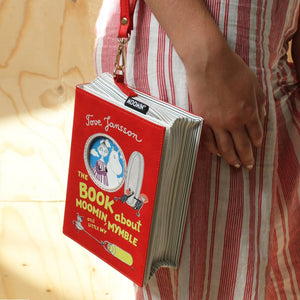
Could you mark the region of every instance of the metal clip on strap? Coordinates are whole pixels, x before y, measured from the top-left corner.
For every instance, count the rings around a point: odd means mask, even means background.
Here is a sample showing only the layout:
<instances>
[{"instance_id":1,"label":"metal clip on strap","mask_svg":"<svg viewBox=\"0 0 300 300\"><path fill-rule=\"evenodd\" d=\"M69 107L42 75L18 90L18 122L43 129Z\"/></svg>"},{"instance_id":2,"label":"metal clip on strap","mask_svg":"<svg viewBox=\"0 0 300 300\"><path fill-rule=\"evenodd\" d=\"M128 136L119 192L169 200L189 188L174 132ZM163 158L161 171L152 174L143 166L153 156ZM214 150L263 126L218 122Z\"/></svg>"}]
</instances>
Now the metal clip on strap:
<instances>
[{"instance_id":1,"label":"metal clip on strap","mask_svg":"<svg viewBox=\"0 0 300 300\"><path fill-rule=\"evenodd\" d=\"M117 75L121 75L124 76L126 64L126 45L128 42L130 38L130 36L128 39L124 39L124 38L118 40L119 44L119 48L118 49L115 63L114 76L115 78Z\"/></svg>"},{"instance_id":2,"label":"metal clip on strap","mask_svg":"<svg viewBox=\"0 0 300 300\"><path fill-rule=\"evenodd\" d=\"M115 81L119 82L123 82L124 78L126 63L126 48L127 44L130 39L130 34L133 27L133 15L136 3L137 0L120 0L120 25L119 29L118 38L119 45L116 58L114 71L114 75Z\"/></svg>"}]
</instances>

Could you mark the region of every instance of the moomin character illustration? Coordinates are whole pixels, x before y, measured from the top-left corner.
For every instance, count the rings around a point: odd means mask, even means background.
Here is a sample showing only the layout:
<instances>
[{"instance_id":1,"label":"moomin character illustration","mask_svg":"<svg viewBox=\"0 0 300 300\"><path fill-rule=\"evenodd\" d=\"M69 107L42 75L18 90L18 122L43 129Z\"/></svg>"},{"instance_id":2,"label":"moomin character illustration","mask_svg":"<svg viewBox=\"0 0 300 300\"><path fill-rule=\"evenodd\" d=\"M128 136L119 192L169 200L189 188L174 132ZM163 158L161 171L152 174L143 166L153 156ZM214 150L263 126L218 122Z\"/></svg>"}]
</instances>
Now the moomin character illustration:
<instances>
[{"instance_id":1,"label":"moomin character illustration","mask_svg":"<svg viewBox=\"0 0 300 300\"><path fill-rule=\"evenodd\" d=\"M77 229L77 233L78 232L84 229L81 223L82 223L83 219L83 216L80 216L78 212L77 214L77 220L73 220L73 223Z\"/></svg>"},{"instance_id":2,"label":"moomin character illustration","mask_svg":"<svg viewBox=\"0 0 300 300\"><path fill-rule=\"evenodd\" d=\"M87 167L90 167L92 172L92 177L94 181L97 185L105 190L113 191L117 189L121 186L123 179L125 163L124 158L122 151L118 145L114 140L109 137L105 135L97 135L92 137L87 141L87 145L89 149L88 153L89 153L88 163L86 162Z\"/></svg>"},{"instance_id":3,"label":"moomin character illustration","mask_svg":"<svg viewBox=\"0 0 300 300\"><path fill-rule=\"evenodd\" d=\"M121 157L119 157L120 153L120 151L117 151L113 149L110 154L107 166L107 173L109 186L117 186L121 183L122 179L123 178L119 177L122 174L123 170L120 160Z\"/></svg>"}]
</instances>

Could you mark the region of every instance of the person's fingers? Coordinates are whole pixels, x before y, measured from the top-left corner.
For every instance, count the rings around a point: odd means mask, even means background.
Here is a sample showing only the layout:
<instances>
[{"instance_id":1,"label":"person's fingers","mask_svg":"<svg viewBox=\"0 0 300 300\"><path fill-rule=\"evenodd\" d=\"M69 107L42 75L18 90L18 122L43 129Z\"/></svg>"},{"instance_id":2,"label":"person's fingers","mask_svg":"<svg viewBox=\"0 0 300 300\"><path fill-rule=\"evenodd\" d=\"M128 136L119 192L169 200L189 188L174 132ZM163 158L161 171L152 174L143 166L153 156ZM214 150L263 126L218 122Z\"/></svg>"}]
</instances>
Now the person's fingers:
<instances>
[{"instance_id":1,"label":"person's fingers","mask_svg":"<svg viewBox=\"0 0 300 300\"><path fill-rule=\"evenodd\" d=\"M259 87L257 91L257 106L260 119L261 120L263 120L266 114L266 98L264 93L262 89Z\"/></svg>"},{"instance_id":2,"label":"person's fingers","mask_svg":"<svg viewBox=\"0 0 300 300\"><path fill-rule=\"evenodd\" d=\"M263 131L262 124L261 120L257 118L249 119L245 126L252 143L255 147L259 147L261 145L263 137Z\"/></svg>"},{"instance_id":3,"label":"person's fingers","mask_svg":"<svg viewBox=\"0 0 300 300\"><path fill-rule=\"evenodd\" d=\"M219 150L218 150L214 135L212 129L208 126L204 124L202 130L201 141L208 151L219 156L220 156Z\"/></svg>"},{"instance_id":4,"label":"person's fingers","mask_svg":"<svg viewBox=\"0 0 300 300\"><path fill-rule=\"evenodd\" d=\"M245 125L246 131L247 131L250 138L251 142L255 147L259 147L261 145L263 138L263 131L262 122L264 118L265 104L265 98L264 94L260 88L258 88L256 96L257 101L255 106L248 106L247 109L247 117L245 121ZM244 128L239 128L239 130L244 130Z\"/></svg>"},{"instance_id":5,"label":"person's fingers","mask_svg":"<svg viewBox=\"0 0 300 300\"><path fill-rule=\"evenodd\" d=\"M218 130L214 130L214 134L216 139L218 149L219 149L220 153L222 156L227 162L229 164L237 168L241 167L241 162L235 150L234 144L232 138L232 137L229 132L220 129Z\"/></svg>"},{"instance_id":6,"label":"person's fingers","mask_svg":"<svg viewBox=\"0 0 300 300\"><path fill-rule=\"evenodd\" d=\"M236 152L241 162L246 168L250 170L253 168L254 162L253 150L251 141L245 128L241 130L236 130L232 132L231 133L233 139Z\"/></svg>"}]
</instances>

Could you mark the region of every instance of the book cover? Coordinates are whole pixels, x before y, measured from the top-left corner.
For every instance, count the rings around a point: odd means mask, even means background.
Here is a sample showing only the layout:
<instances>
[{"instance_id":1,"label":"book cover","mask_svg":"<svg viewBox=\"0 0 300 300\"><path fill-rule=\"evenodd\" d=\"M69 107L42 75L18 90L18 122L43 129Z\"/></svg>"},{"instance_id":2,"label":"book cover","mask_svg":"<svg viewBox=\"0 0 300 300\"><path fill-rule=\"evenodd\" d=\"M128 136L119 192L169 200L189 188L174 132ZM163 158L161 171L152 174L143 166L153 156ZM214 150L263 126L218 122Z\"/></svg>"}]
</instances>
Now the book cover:
<instances>
[{"instance_id":1,"label":"book cover","mask_svg":"<svg viewBox=\"0 0 300 300\"><path fill-rule=\"evenodd\" d=\"M158 179L161 156L164 141L165 127L144 119L135 114L121 108L82 89L77 86L76 95L68 183L63 233L87 249L106 262L140 286L143 285L145 267L149 242L150 230ZM131 106L137 106L142 104L136 103L130 103Z\"/></svg>"}]
</instances>

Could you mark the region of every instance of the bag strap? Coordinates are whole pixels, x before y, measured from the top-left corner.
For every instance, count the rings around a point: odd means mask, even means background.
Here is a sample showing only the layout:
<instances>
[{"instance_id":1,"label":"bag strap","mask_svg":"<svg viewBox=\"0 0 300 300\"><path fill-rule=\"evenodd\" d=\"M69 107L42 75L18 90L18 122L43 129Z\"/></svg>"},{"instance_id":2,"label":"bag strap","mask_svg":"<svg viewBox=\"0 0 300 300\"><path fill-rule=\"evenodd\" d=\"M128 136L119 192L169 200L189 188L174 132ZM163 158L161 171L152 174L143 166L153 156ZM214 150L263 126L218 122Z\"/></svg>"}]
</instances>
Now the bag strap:
<instances>
[{"instance_id":1,"label":"bag strap","mask_svg":"<svg viewBox=\"0 0 300 300\"><path fill-rule=\"evenodd\" d=\"M133 29L133 16L137 0L120 0L120 19L119 36L118 34L119 39L126 38L128 39L130 36L130 34Z\"/></svg>"},{"instance_id":2,"label":"bag strap","mask_svg":"<svg viewBox=\"0 0 300 300\"><path fill-rule=\"evenodd\" d=\"M138 95L127 86L124 82L124 78L126 63L126 54L127 56L126 50L127 44L130 39L130 35L133 28L133 16L137 0L120 0L120 24L119 28L118 39L119 45L115 62L114 77L115 82L124 93L128 95L128 97L133 97Z\"/></svg>"}]
</instances>

